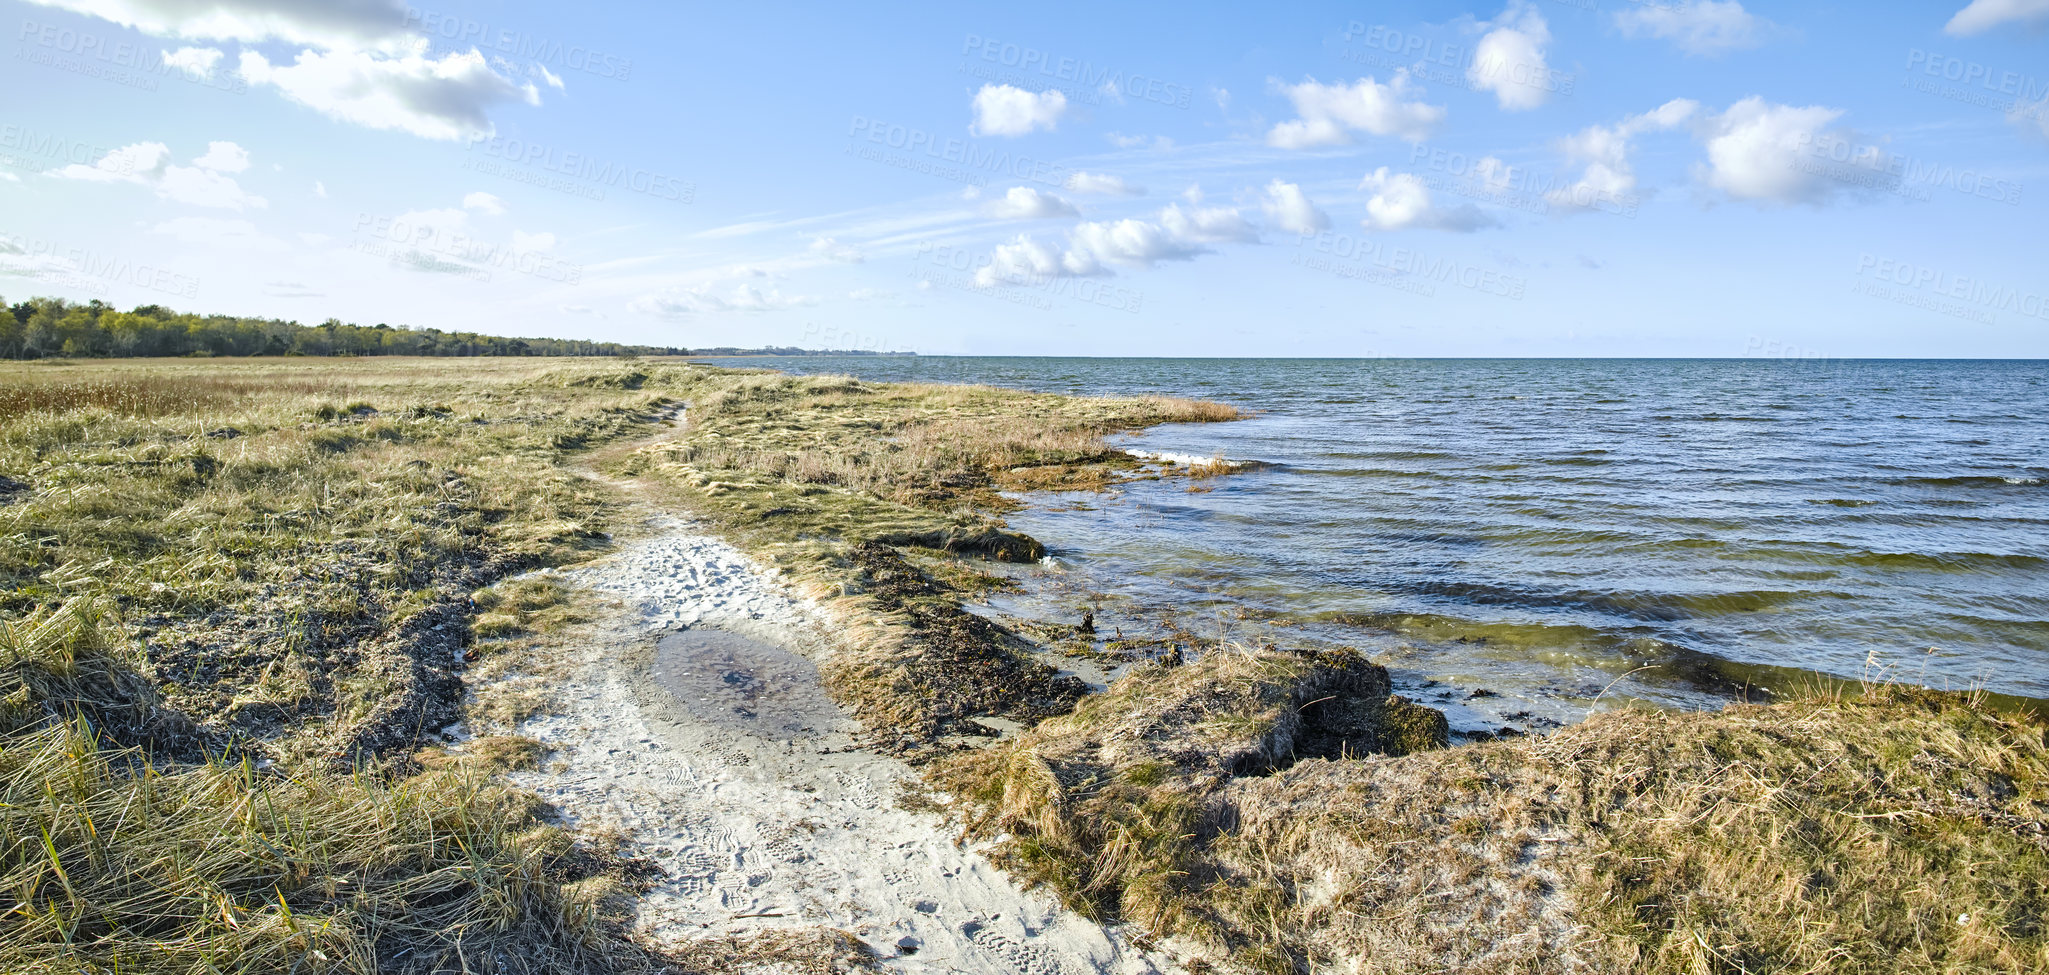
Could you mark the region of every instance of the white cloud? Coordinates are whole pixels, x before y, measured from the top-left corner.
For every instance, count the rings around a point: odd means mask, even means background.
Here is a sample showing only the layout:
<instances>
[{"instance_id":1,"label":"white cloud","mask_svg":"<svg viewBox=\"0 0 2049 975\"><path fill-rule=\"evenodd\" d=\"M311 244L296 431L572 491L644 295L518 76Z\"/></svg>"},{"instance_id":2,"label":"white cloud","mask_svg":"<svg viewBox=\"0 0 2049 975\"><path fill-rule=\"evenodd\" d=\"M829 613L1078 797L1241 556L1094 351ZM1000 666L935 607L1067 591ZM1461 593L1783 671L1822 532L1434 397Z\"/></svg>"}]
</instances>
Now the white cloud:
<instances>
[{"instance_id":1,"label":"white cloud","mask_svg":"<svg viewBox=\"0 0 2049 975\"><path fill-rule=\"evenodd\" d=\"M247 165L247 154L233 143L213 142L207 154L195 160L196 166L184 167L169 164L170 150L162 142L137 143L111 151L90 166L75 163L51 174L59 178L98 182L121 182L152 187L159 197L196 206L238 210L267 207L267 199L244 192L235 179L212 168L216 165Z\"/></svg>"},{"instance_id":2,"label":"white cloud","mask_svg":"<svg viewBox=\"0 0 2049 975\"><path fill-rule=\"evenodd\" d=\"M1078 210L1070 203L1050 193L1042 193L1032 187L1011 187L1002 199L992 201L983 208L985 215L1001 219L1038 219L1078 215Z\"/></svg>"},{"instance_id":3,"label":"white cloud","mask_svg":"<svg viewBox=\"0 0 2049 975\"><path fill-rule=\"evenodd\" d=\"M1021 136L1038 129L1054 130L1067 106L1066 96L1058 90L1035 93L1009 85L984 85L973 98L972 106L974 118L970 131L979 135Z\"/></svg>"},{"instance_id":4,"label":"white cloud","mask_svg":"<svg viewBox=\"0 0 2049 975\"><path fill-rule=\"evenodd\" d=\"M1550 39L1548 25L1539 11L1527 0L1512 0L1496 19L1479 25L1489 30L1476 45L1473 59L1467 70L1467 78L1476 90L1493 90L1500 108L1511 111L1532 109L1542 105L1549 97L1549 71L1544 50Z\"/></svg>"},{"instance_id":5,"label":"white cloud","mask_svg":"<svg viewBox=\"0 0 2049 975\"><path fill-rule=\"evenodd\" d=\"M1112 175L1077 171L1066 180L1064 187L1072 192L1108 195L1131 196L1144 195L1145 189L1127 184L1122 178Z\"/></svg>"},{"instance_id":6,"label":"white cloud","mask_svg":"<svg viewBox=\"0 0 2049 975\"><path fill-rule=\"evenodd\" d=\"M1101 276L1110 273L1086 251L1070 248L1063 253L1061 249L1021 234L1011 242L997 246L992 253L991 262L976 271L975 281L978 286L989 287L1005 283L1023 283L1057 277Z\"/></svg>"},{"instance_id":7,"label":"white cloud","mask_svg":"<svg viewBox=\"0 0 2049 975\"><path fill-rule=\"evenodd\" d=\"M195 166L222 173L237 173L247 170L249 163L249 157L247 151L234 142L222 141L209 142L208 152L193 161Z\"/></svg>"},{"instance_id":8,"label":"white cloud","mask_svg":"<svg viewBox=\"0 0 2049 975\"><path fill-rule=\"evenodd\" d=\"M1690 99L1674 99L1648 113L1629 116L1614 126L1591 126L1560 141L1559 146L1570 162L1584 164L1585 169L1581 178L1570 185L1558 187L1545 195L1549 202L1567 212L1601 210L1615 211L1633 206L1638 185L1629 156L1632 138L1643 132L1672 129L1693 117L1700 106Z\"/></svg>"},{"instance_id":9,"label":"white cloud","mask_svg":"<svg viewBox=\"0 0 2049 975\"><path fill-rule=\"evenodd\" d=\"M503 215L507 210L502 198L488 192L476 191L463 196L462 205L464 209L489 215Z\"/></svg>"},{"instance_id":10,"label":"white cloud","mask_svg":"<svg viewBox=\"0 0 2049 975\"><path fill-rule=\"evenodd\" d=\"M1113 273L1109 265L1147 268L1161 261L1187 260L1211 251L1207 244L1225 242L1257 242L1257 232L1238 209L1225 207L1183 209L1180 204L1168 204L1154 220L1124 219L1111 222L1084 222L1071 229L1065 248L1022 235L994 250L991 263L977 270L975 281L980 286L1027 282L1043 278L1104 276Z\"/></svg>"},{"instance_id":11,"label":"white cloud","mask_svg":"<svg viewBox=\"0 0 2049 975\"><path fill-rule=\"evenodd\" d=\"M288 98L336 119L375 129L398 130L429 139L455 140L494 131L486 112L496 105L512 102L539 105L538 90L531 83L520 85L493 71L479 52L452 53L436 59L426 55L424 41L400 57L383 57L360 51L302 51L292 65L274 65L259 52L242 51L239 70L252 86L274 85Z\"/></svg>"},{"instance_id":12,"label":"white cloud","mask_svg":"<svg viewBox=\"0 0 2049 975\"><path fill-rule=\"evenodd\" d=\"M1266 188L1262 201L1262 208L1267 217L1282 229L1304 236L1315 234L1327 229L1330 225L1327 215L1310 200L1297 184L1288 183L1276 178Z\"/></svg>"},{"instance_id":13,"label":"white cloud","mask_svg":"<svg viewBox=\"0 0 2049 975\"><path fill-rule=\"evenodd\" d=\"M2026 23L2049 20L2049 0L1972 0L1972 2L1952 17L1944 27L1945 32L1955 36L1966 36L1982 32L2005 23Z\"/></svg>"},{"instance_id":14,"label":"white cloud","mask_svg":"<svg viewBox=\"0 0 2049 975\"><path fill-rule=\"evenodd\" d=\"M173 51L162 52L162 61L166 66L192 74L209 76L224 56L224 52L216 48L204 47L186 47Z\"/></svg>"},{"instance_id":15,"label":"white cloud","mask_svg":"<svg viewBox=\"0 0 2049 975\"><path fill-rule=\"evenodd\" d=\"M182 241L194 243L256 243L264 239L253 223L246 220L197 217L181 217L157 223L150 232L174 237Z\"/></svg>"},{"instance_id":16,"label":"white cloud","mask_svg":"<svg viewBox=\"0 0 2049 975\"><path fill-rule=\"evenodd\" d=\"M1616 25L1626 37L1647 36L1672 41L1689 54L1714 55L1760 45L1774 25L1748 12L1738 0L1688 0L1676 6L1646 5L1617 12L1614 17Z\"/></svg>"},{"instance_id":17,"label":"white cloud","mask_svg":"<svg viewBox=\"0 0 2049 975\"><path fill-rule=\"evenodd\" d=\"M1281 148L1300 149L1349 144L1355 131L1378 136L1396 136L1412 142L1421 141L1444 116L1446 109L1411 99L1413 87L1405 70L1397 70L1388 83L1382 84L1367 76L1350 85L1339 83L1325 85L1310 79L1295 85L1281 86L1281 92L1292 102L1299 118L1276 125L1267 135L1267 144Z\"/></svg>"},{"instance_id":18,"label":"white cloud","mask_svg":"<svg viewBox=\"0 0 2049 975\"><path fill-rule=\"evenodd\" d=\"M301 282L286 280L273 280L265 283L262 288L264 294L272 297L295 298L312 298L325 297L327 294Z\"/></svg>"},{"instance_id":19,"label":"white cloud","mask_svg":"<svg viewBox=\"0 0 2049 975\"><path fill-rule=\"evenodd\" d=\"M1373 193L1366 203L1368 214L1361 224L1368 229L1391 230L1418 228L1468 232L1499 225L1497 221L1471 203L1448 208L1435 206L1427 186L1420 177L1409 173L1396 173L1384 166L1363 177L1359 188Z\"/></svg>"},{"instance_id":20,"label":"white cloud","mask_svg":"<svg viewBox=\"0 0 2049 975\"><path fill-rule=\"evenodd\" d=\"M371 47L392 42L405 34L407 7L399 0L176 0L30 0L37 3L105 19L150 35L249 42L280 41L329 49Z\"/></svg>"},{"instance_id":21,"label":"white cloud","mask_svg":"<svg viewBox=\"0 0 2049 975\"><path fill-rule=\"evenodd\" d=\"M547 232L529 233L515 229L512 234L512 249L517 253L540 253L551 252L558 242L554 234Z\"/></svg>"},{"instance_id":22,"label":"white cloud","mask_svg":"<svg viewBox=\"0 0 2049 975\"><path fill-rule=\"evenodd\" d=\"M1827 133L1826 127L1843 114L1842 110L1820 106L1797 107L1769 103L1757 95L1734 103L1727 111L1708 120L1705 137L1707 157L1703 181L1733 198L1776 203L1819 203L1847 184L1803 163L1803 158L1817 142L1844 138Z\"/></svg>"},{"instance_id":23,"label":"white cloud","mask_svg":"<svg viewBox=\"0 0 2049 975\"><path fill-rule=\"evenodd\" d=\"M313 185L313 191L317 198L326 198L328 195L324 182L316 180Z\"/></svg>"},{"instance_id":24,"label":"white cloud","mask_svg":"<svg viewBox=\"0 0 2049 975\"><path fill-rule=\"evenodd\" d=\"M774 311L817 304L817 299L807 296L788 296L773 288L765 289L743 282L723 294L708 285L691 289L644 296L632 302L629 307L636 312L670 318L685 318L701 314L730 312L755 313Z\"/></svg>"},{"instance_id":25,"label":"white cloud","mask_svg":"<svg viewBox=\"0 0 2049 975\"><path fill-rule=\"evenodd\" d=\"M0 171L0 180L11 182L20 182L20 178L16 174L4 171Z\"/></svg>"},{"instance_id":26,"label":"white cloud","mask_svg":"<svg viewBox=\"0 0 2049 975\"><path fill-rule=\"evenodd\" d=\"M856 247L841 243L830 237L815 237L807 249L814 255L833 261L844 263L862 263L865 259L864 254Z\"/></svg>"}]
</instances>

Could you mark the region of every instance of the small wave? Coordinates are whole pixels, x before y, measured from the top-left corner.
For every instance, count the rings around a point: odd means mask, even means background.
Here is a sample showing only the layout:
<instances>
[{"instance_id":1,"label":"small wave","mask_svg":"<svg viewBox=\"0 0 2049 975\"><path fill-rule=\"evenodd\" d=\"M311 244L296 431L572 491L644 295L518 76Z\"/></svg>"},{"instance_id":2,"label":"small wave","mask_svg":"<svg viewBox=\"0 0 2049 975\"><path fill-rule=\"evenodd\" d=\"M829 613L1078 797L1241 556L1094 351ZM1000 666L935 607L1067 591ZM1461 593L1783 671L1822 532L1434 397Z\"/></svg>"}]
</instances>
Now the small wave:
<instances>
[{"instance_id":1,"label":"small wave","mask_svg":"<svg viewBox=\"0 0 2049 975\"><path fill-rule=\"evenodd\" d=\"M1954 475L1956 476L1910 477L1892 479L1884 482L1892 486L1926 488L1991 488L2040 486L2043 482L2040 477L2025 475Z\"/></svg>"},{"instance_id":2,"label":"small wave","mask_svg":"<svg viewBox=\"0 0 2049 975\"><path fill-rule=\"evenodd\" d=\"M1198 455L1165 451L1149 451L1126 448L1125 453L1137 459L1191 467L1202 466L1221 466L1234 469L1246 466L1248 462L1227 460L1218 455L1206 457Z\"/></svg>"}]
</instances>

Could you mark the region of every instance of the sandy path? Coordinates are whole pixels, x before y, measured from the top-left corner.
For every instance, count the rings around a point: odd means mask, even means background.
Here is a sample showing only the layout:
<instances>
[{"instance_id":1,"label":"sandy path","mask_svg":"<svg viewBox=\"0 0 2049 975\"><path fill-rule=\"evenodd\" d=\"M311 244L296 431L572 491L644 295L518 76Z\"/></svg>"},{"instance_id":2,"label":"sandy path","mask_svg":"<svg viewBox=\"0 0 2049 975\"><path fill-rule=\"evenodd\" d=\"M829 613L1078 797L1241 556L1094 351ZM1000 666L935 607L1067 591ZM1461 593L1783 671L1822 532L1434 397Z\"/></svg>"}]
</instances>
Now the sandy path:
<instances>
[{"instance_id":1,"label":"sandy path","mask_svg":"<svg viewBox=\"0 0 2049 975\"><path fill-rule=\"evenodd\" d=\"M598 625L549 651L568 666L553 713L535 718L520 730L554 749L540 770L516 777L578 825L616 828L669 873L643 901L641 924L660 939L823 925L851 931L875 949L887 971L1037 975L1178 971L1162 956L1138 951L1116 934L1059 908L1050 895L1023 892L977 852L955 846L955 831L935 815L902 809L895 798L913 773L899 761L853 748L848 721L818 687L815 664L831 652L830 628L819 611L792 595L735 548L674 519L660 517L642 539L601 560L559 574L567 583L621 604Z\"/></svg>"}]
</instances>

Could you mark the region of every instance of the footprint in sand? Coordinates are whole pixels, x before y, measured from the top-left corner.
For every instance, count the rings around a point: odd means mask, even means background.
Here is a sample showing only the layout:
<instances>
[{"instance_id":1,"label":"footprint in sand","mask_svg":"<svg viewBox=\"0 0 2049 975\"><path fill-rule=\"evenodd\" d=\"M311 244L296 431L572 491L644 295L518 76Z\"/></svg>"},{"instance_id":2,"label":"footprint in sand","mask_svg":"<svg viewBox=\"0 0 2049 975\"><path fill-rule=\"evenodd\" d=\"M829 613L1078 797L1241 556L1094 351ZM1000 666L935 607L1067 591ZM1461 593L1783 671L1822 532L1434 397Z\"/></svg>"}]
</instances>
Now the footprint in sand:
<instances>
[{"instance_id":1,"label":"footprint in sand","mask_svg":"<svg viewBox=\"0 0 2049 975\"><path fill-rule=\"evenodd\" d=\"M971 924L963 927L977 927L968 937L977 947L1000 958L1020 975L1068 975L1068 969L1053 952L1037 945L1019 942L992 929Z\"/></svg>"}]
</instances>

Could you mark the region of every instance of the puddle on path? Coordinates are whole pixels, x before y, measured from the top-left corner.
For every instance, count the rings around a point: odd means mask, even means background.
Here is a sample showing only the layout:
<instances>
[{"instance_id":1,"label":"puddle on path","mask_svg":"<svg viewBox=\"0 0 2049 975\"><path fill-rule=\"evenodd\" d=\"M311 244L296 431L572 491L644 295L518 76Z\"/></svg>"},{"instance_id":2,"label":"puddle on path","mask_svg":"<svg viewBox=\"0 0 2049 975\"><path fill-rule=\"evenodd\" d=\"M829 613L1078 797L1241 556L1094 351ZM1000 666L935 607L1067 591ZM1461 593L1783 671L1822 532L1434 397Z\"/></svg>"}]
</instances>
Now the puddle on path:
<instances>
[{"instance_id":1,"label":"puddle on path","mask_svg":"<svg viewBox=\"0 0 2049 975\"><path fill-rule=\"evenodd\" d=\"M775 740L792 740L823 735L845 719L845 715L823 690L816 666L806 658L764 642L717 629L695 628L661 636L654 664L654 679L691 715L713 726Z\"/></svg>"}]
</instances>

